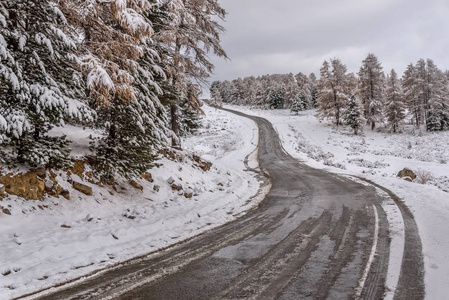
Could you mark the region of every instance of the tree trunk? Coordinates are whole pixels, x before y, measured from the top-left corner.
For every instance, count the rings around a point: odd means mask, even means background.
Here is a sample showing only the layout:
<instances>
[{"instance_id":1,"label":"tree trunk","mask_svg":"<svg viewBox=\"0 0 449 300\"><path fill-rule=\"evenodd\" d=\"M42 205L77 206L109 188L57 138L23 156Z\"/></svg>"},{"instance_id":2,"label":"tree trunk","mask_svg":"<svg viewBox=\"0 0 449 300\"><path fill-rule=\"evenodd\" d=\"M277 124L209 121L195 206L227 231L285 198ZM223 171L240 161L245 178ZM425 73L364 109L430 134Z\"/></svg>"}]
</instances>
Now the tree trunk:
<instances>
[{"instance_id":1,"label":"tree trunk","mask_svg":"<svg viewBox=\"0 0 449 300\"><path fill-rule=\"evenodd\" d=\"M171 128L173 132L176 136L179 136L179 123L177 111L177 106L176 104L172 104L170 105L171 119ZM172 137L172 147L177 147L179 146L175 137Z\"/></svg>"}]
</instances>

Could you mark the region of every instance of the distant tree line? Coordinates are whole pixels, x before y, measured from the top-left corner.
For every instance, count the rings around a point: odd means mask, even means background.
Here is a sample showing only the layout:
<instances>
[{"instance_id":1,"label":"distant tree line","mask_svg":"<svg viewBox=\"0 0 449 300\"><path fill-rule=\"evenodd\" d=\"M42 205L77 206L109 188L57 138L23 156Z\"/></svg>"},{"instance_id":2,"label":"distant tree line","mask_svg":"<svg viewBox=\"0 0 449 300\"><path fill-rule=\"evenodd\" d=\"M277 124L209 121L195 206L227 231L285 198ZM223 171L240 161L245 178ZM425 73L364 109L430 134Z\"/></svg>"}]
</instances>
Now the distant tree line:
<instances>
[{"instance_id":1,"label":"distant tree line","mask_svg":"<svg viewBox=\"0 0 449 300\"><path fill-rule=\"evenodd\" d=\"M317 99L317 80L314 72L307 76L301 73L295 75L291 74L283 74L265 75L257 77L252 76L243 78L238 78L231 81L214 81L211 85L210 90L212 99L218 103L226 103L240 105L250 105L275 109L286 108L291 108L296 111L308 109L316 107Z\"/></svg>"},{"instance_id":2,"label":"distant tree line","mask_svg":"<svg viewBox=\"0 0 449 300\"><path fill-rule=\"evenodd\" d=\"M380 124L386 125L392 132L397 132L401 123L407 118L415 127L424 126L429 131L449 130L449 72L440 70L431 59L421 59L415 64L409 64L401 79L394 70L387 74L383 73L383 68L377 57L370 52L363 61L358 74L347 73L347 68L337 57L323 62L318 80L313 73L306 77L302 72L296 75L290 74L240 78L229 81L217 81L213 82L210 89L212 99L218 103L225 103L263 107L271 109L288 108L295 112L313 108L317 108L317 116L322 119L329 119L336 125L346 124L352 127L356 134L367 124L373 129Z\"/></svg>"}]
</instances>

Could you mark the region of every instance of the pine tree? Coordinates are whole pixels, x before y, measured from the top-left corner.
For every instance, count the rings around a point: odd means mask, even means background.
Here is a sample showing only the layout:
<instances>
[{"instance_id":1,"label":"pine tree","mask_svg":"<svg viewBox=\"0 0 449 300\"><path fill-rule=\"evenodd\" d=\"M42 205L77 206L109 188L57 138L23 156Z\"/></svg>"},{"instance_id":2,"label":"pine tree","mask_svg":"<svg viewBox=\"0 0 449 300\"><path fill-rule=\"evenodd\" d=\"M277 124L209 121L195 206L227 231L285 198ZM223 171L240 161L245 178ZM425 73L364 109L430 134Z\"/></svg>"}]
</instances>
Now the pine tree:
<instances>
[{"instance_id":1,"label":"pine tree","mask_svg":"<svg viewBox=\"0 0 449 300\"><path fill-rule=\"evenodd\" d=\"M427 74L428 96L428 101L425 106L426 116L426 128L428 131L445 130L449 128L448 124L449 114L448 105L449 107L448 94L448 82L443 72L439 69L437 67L431 59L427 59Z\"/></svg>"},{"instance_id":2,"label":"pine tree","mask_svg":"<svg viewBox=\"0 0 449 300\"><path fill-rule=\"evenodd\" d=\"M318 91L316 85L317 79L315 74L313 73L312 72L309 76L310 83L311 87L311 97L310 102L311 108L315 108L317 107Z\"/></svg>"},{"instance_id":3,"label":"pine tree","mask_svg":"<svg viewBox=\"0 0 449 300\"><path fill-rule=\"evenodd\" d=\"M5 163L27 163L33 166L42 165L60 167L70 165L68 143L64 136L50 137L46 134L52 127L60 125L75 119L82 121L93 121L93 114L85 103L85 95L81 76L75 69L74 59L75 39L69 32L66 20L54 1L45 0L37 1L25 0L19 1L7 0L0 2L0 90L0 143L9 150L0 155Z\"/></svg>"},{"instance_id":4,"label":"pine tree","mask_svg":"<svg viewBox=\"0 0 449 300\"><path fill-rule=\"evenodd\" d=\"M306 102L306 98L303 92L302 92L296 96L291 106L291 111L297 113L300 111L303 111L307 109Z\"/></svg>"},{"instance_id":5,"label":"pine tree","mask_svg":"<svg viewBox=\"0 0 449 300\"><path fill-rule=\"evenodd\" d=\"M204 82L209 77L214 67L209 58L207 53L212 52L217 56L227 58L226 54L220 43L220 34L225 30L212 16L224 19L226 12L219 4L217 0L205 0L191 1L174 0L170 1L161 1L159 7L164 16L162 20L162 30L157 30L153 38L160 47L159 52L162 55L163 67L169 79L178 91L180 98L176 103L170 103L171 117L179 115L176 110L182 99L186 99L188 81ZM177 134L176 129L181 125L173 123L180 122L175 118L171 118L173 131ZM200 107L196 107L194 102L190 106L195 107L198 113L201 113Z\"/></svg>"},{"instance_id":6,"label":"pine tree","mask_svg":"<svg viewBox=\"0 0 449 300\"><path fill-rule=\"evenodd\" d=\"M362 65L358 74L359 76L359 97L361 98L364 108L364 115L373 130L376 126L376 122L380 121L383 106L382 91L384 77L381 64L373 53L369 53Z\"/></svg>"},{"instance_id":7,"label":"pine tree","mask_svg":"<svg viewBox=\"0 0 449 300\"><path fill-rule=\"evenodd\" d=\"M343 118L344 124L348 125L354 130L354 134L357 135L359 131L363 130L363 125L365 121L363 114L363 109L361 103L356 98L354 95L351 95L348 100L347 103L347 107L344 113L344 117Z\"/></svg>"},{"instance_id":8,"label":"pine tree","mask_svg":"<svg viewBox=\"0 0 449 300\"><path fill-rule=\"evenodd\" d=\"M399 127L399 122L403 120L406 116L405 111L404 94L403 94L399 80L395 71L391 69L391 72L387 79L386 91L385 92L386 108L385 112L388 123L389 126L394 133L396 133Z\"/></svg>"},{"instance_id":9,"label":"pine tree","mask_svg":"<svg viewBox=\"0 0 449 300\"><path fill-rule=\"evenodd\" d=\"M139 66L137 61L143 54L142 42L149 38L153 32L150 22L141 14L145 11L150 9L154 6L147 0L115 0L107 1L85 0L67 0L58 2L70 25L72 25L78 34L80 47L79 46L78 62L85 77L87 87L94 106L107 105L111 102L115 103L135 101L137 92L134 82L134 74Z\"/></svg>"},{"instance_id":10,"label":"pine tree","mask_svg":"<svg viewBox=\"0 0 449 300\"><path fill-rule=\"evenodd\" d=\"M90 94L91 104L98 112L97 126L105 129L104 135L92 141L92 148L96 154L98 175L109 176L117 173L129 179L153 167L157 149L166 145L173 135L167 126L167 114L158 97L162 92L160 86L166 78L158 62L159 58L154 49L154 42L148 38L153 34L153 29L146 13L151 11L156 6L145 0L116 0L105 2L74 0L60 2L72 25L80 34L82 45L79 50L79 64L86 79L86 84Z\"/></svg>"},{"instance_id":11,"label":"pine tree","mask_svg":"<svg viewBox=\"0 0 449 300\"><path fill-rule=\"evenodd\" d=\"M273 88L269 94L269 105L270 109L282 109L284 106L284 91L281 87L277 87L279 88L274 89Z\"/></svg>"},{"instance_id":12,"label":"pine tree","mask_svg":"<svg viewBox=\"0 0 449 300\"><path fill-rule=\"evenodd\" d=\"M180 130L180 135L183 136L196 132L201 125L201 119L200 115L204 115L202 108L201 110L202 103L199 99L200 90L198 84L188 83L187 90L187 96L184 102L181 106L180 123L181 127Z\"/></svg>"},{"instance_id":13,"label":"pine tree","mask_svg":"<svg viewBox=\"0 0 449 300\"><path fill-rule=\"evenodd\" d=\"M348 98L351 93L351 84L349 76L346 73L346 67L340 60L335 58L330 60L331 65L326 61L324 61L320 73L321 77L318 81L317 87L319 92L317 103L318 103L318 116L323 119L323 118L334 119L336 125L339 126L342 120L342 114Z\"/></svg>"},{"instance_id":14,"label":"pine tree","mask_svg":"<svg viewBox=\"0 0 449 300\"><path fill-rule=\"evenodd\" d=\"M410 113L413 117L412 120L415 124L418 128L422 123L423 118L422 117L422 110L423 112L422 106L419 100L418 94L418 90L416 69L413 64L409 64L403 75L402 80L402 87L404 94L406 105Z\"/></svg>"},{"instance_id":15,"label":"pine tree","mask_svg":"<svg viewBox=\"0 0 449 300\"><path fill-rule=\"evenodd\" d=\"M230 98L231 82L227 80L224 80L220 86L220 90L221 98L224 103L228 103L230 102Z\"/></svg>"},{"instance_id":16,"label":"pine tree","mask_svg":"<svg viewBox=\"0 0 449 300\"><path fill-rule=\"evenodd\" d=\"M444 73L429 59L420 59L414 67L411 63L404 74L403 81L403 85L405 92L408 107L412 114L416 125L426 124L426 130L445 130L446 126L448 100L447 99L448 92L447 89L447 79Z\"/></svg>"},{"instance_id":17,"label":"pine tree","mask_svg":"<svg viewBox=\"0 0 449 300\"><path fill-rule=\"evenodd\" d=\"M223 102L222 94L220 90L221 85L220 81L213 81L211 85L209 90L210 90L211 99L215 105L221 107Z\"/></svg>"}]
</instances>

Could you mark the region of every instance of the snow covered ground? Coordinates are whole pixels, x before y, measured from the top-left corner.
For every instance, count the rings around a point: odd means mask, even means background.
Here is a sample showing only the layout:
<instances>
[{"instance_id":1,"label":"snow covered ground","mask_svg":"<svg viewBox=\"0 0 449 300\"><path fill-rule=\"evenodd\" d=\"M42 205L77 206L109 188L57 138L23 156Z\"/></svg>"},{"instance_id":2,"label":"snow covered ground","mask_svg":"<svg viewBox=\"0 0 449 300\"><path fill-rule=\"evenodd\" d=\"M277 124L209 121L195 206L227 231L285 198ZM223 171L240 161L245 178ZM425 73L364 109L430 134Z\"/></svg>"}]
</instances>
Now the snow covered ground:
<instances>
[{"instance_id":1,"label":"snow covered ground","mask_svg":"<svg viewBox=\"0 0 449 300\"><path fill-rule=\"evenodd\" d=\"M235 106L225 106L228 108L263 117L271 121L279 134L286 151L308 165L336 173L360 176L385 187L400 197L412 212L416 220L422 241L425 267L426 299L446 299L449 291L449 236L446 231L449 223L449 145L449 132L428 133L424 132L414 132L409 128L405 128L403 133L397 134L383 133L367 129L361 135L355 136L348 127L337 128L324 122L320 123L314 115L315 111L307 111L294 115L288 110L264 110ZM382 205L387 211L390 223L390 229L401 228L402 219L396 209L392 209L390 203L386 202ZM403 245L403 232L391 231L393 257L401 257L401 245ZM412 169L418 176L415 182L409 182L396 177L397 173L404 168ZM389 279L387 283L395 281Z\"/></svg>"},{"instance_id":2,"label":"snow covered ground","mask_svg":"<svg viewBox=\"0 0 449 300\"><path fill-rule=\"evenodd\" d=\"M162 248L229 221L255 205L263 198L262 194L247 202L258 191L260 184L251 172L245 170L244 160L250 152L248 165L253 168L257 166L255 146L258 138L257 128L251 120L207 107L202 133L184 141L181 164L162 158L163 167L151 170L154 182L139 181L144 187L143 192L135 189L126 182L120 182L118 191L93 185L94 196L88 197L71 189L71 200L48 198L43 201L27 201L13 197L0 201L0 205L11 210L12 215L0 214L0 299L8 299L63 282L148 252ZM250 114L262 116L271 121L279 133L285 149L293 156L312 166L339 173L364 177L391 190L399 196L411 210L415 216L423 244L427 299L446 299L449 283L449 238L445 230L449 222L449 194L443 190L449 190L449 154L448 148L449 133L413 133L390 134L367 130L361 136L355 136L346 128L337 128L317 120L311 111L293 115L288 110L252 110L240 107L228 107ZM76 128L68 128L77 141L73 155L79 157L87 150L89 133ZM194 153L213 163L212 169L207 172L193 166L190 153ZM406 167L418 174L420 183L413 183L397 178L396 173ZM401 257L402 232L392 232L393 257ZM390 222L399 224L394 228L401 228L401 216L387 201L383 206L387 210ZM170 180L195 194L190 200L171 188ZM64 183L64 173L57 174Z\"/></svg>"},{"instance_id":3,"label":"snow covered ground","mask_svg":"<svg viewBox=\"0 0 449 300\"><path fill-rule=\"evenodd\" d=\"M163 167L150 170L154 183L142 179L138 182L144 187L143 191L135 189L127 181L121 181L116 192L111 186L101 187L92 184L93 196L89 197L72 189L66 179L67 175L62 171L57 174L58 182L65 188L70 189L71 200L49 197L42 201L28 201L11 196L0 201L0 205L9 208L11 215L0 213L0 299L8 299L22 295L82 276L91 272L170 245L232 220L258 203L263 197L263 192L255 197L260 187L260 183L244 164L245 157L252 152L248 162L249 167L257 167L256 148L258 136L257 126L251 120L206 107L206 116L201 134L187 139L183 142L182 163L177 163L164 157L161 161ZM87 151L89 133L77 128L67 128L68 139L75 139L73 156L79 157ZM213 163L211 170L206 172L195 166L190 153L196 154ZM182 191L172 190L171 183L182 186ZM195 193L191 199L183 196L186 191ZM75 181L82 181L75 175L71 175Z\"/></svg>"}]
</instances>

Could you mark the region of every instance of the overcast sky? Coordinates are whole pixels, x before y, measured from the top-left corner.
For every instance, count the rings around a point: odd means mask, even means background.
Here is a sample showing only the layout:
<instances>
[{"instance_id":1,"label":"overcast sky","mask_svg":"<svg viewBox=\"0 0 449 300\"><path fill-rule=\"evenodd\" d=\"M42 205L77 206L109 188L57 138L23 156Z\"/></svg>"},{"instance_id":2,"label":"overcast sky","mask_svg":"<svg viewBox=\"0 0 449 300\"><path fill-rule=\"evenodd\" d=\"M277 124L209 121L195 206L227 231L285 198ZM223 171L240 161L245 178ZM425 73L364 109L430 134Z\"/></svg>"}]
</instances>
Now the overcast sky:
<instances>
[{"instance_id":1,"label":"overcast sky","mask_svg":"<svg viewBox=\"0 0 449 300\"><path fill-rule=\"evenodd\" d=\"M336 57L341 59L350 72L358 72L362 61L370 51L374 53L382 63L385 72L389 72L393 67L400 75L410 62L415 63L420 58L432 58L439 68L445 70L449 68L449 0L272 0L220 0L221 5L229 12L223 24L227 31L222 35L222 44L231 61L226 61L220 58L211 57L215 66L215 73L209 82L247 76L280 73L309 73L314 72L319 76L319 70L324 60Z\"/></svg>"}]
</instances>

